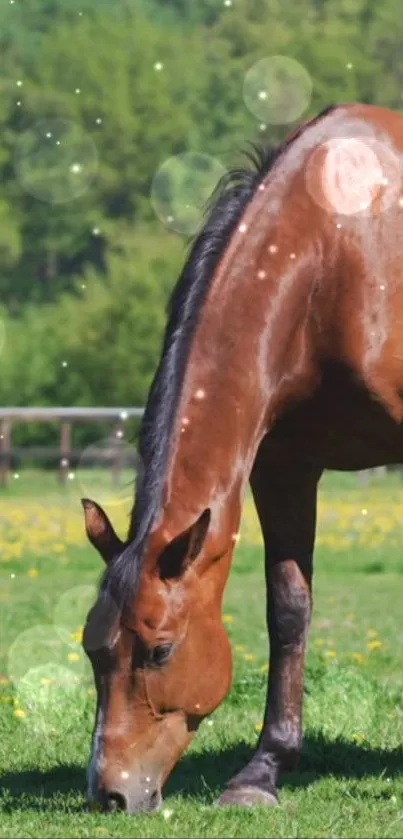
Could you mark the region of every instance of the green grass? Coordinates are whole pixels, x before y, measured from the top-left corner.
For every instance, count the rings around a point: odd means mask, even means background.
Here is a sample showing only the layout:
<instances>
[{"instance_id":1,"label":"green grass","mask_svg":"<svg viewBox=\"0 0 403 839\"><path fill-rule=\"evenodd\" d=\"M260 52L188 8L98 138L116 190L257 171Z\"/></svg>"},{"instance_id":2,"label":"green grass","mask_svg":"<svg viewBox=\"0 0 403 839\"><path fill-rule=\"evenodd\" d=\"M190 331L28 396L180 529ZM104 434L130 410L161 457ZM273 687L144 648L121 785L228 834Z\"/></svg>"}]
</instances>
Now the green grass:
<instances>
[{"instance_id":1,"label":"green grass","mask_svg":"<svg viewBox=\"0 0 403 839\"><path fill-rule=\"evenodd\" d=\"M85 812L85 768L89 753L94 697L88 693L90 674L69 634L56 634L55 619L73 632L84 619L85 606L101 569L94 551L86 547L70 549L67 563L29 556L0 565L2 618L0 675L14 675L15 684L0 684L0 837L301 837L403 837L403 559L396 550L396 540L386 536L382 546L364 551L317 549L314 593L315 601L306 675L303 754L297 772L282 777L279 808L242 811L236 808L221 810L213 805L228 778L250 758L264 707L267 657L262 550L240 543L227 587L224 611L234 651L234 682L230 695L209 721L204 722L194 742L173 773L165 789L163 812L150 816L101 815ZM356 477L328 475L322 489L336 506L340 497L358 496ZM8 489L18 505L29 503L33 493L38 494L39 478L22 480ZM375 484L372 492L401 500L403 489L398 475ZM44 683L38 691L32 668L38 667L43 678L62 679L67 670L77 672L77 683L57 687ZM59 492L51 476L40 477L40 493L44 503ZM19 720L14 709L34 702L36 710ZM34 564L39 568L39 576L31 579L25 572Z\"/></svg>"}]
</instances>

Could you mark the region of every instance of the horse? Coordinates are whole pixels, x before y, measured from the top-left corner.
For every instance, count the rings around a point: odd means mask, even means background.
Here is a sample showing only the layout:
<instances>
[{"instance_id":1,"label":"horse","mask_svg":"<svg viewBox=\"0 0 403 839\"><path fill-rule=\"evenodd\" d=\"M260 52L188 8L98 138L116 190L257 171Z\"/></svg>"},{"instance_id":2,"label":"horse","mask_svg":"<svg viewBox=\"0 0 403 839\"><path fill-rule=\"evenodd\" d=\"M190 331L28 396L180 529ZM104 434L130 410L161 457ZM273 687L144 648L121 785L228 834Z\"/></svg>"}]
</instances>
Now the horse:
<instances>
[{"instance_id":1,"label":"horse","mask_svg":"<svg viewBox=\"0 0 403 839\"><path fill-rule=\"evenodd\" d=\"M162 805L162 786L204 719L223 701L231 685L231 649L221 618L223 595L239 533L243 497L249 481L264 541L269 650L267 697L262 730L250 761L226 785L217 804L248 806L278 804L278 774L293 767L302 747L302 708L304 661L312 604L311 594L318 485L324 469L357 470L400 461L403 453L403 194L402 190L403 116L374 105L350 103L331 106L295 129L276 151L252 153L253 160L225 178L191 247L171 299L159 363L149 393L139 437L141 463L127 537L122 542L99 504L83 498L87 537L106 563L95 604L88 614L82 642L94 669L97 703L87 784L90 803L106 811L153 811Z\"/></svg>"}]
</instances>

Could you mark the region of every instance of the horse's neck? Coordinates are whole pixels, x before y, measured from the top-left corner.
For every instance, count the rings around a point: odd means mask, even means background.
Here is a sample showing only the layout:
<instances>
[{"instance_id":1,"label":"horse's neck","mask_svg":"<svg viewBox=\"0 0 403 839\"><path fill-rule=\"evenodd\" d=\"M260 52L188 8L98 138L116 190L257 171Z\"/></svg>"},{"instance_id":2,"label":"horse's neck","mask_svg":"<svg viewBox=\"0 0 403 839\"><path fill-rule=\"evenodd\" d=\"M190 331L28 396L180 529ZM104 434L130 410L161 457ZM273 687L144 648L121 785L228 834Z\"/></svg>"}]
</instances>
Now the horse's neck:
<instances>
[{"instance_id":1,"label":"horse's neck","mask_svg":"<svg viewBox=\"0 0 403 839\"><path fill-rule=\"evenodd\" d=\"M243 488L248 479L259 443L268 427L268 410L275 410L276 384L285 373L291 333L297 334L299 316L306 308L305 275L309 283L309 258L310 244L304 235L299 243L294 239L295 253L286 246L275 245L273 237L268 235L267 231L256 230L249 239L245 236L230 262L226 253L213 282L194 336L189 357L178 411L170 464L166 485L166 512L181 510L185 522L208 505L222 512L231 499L239 507ZM260 247L256 256L257 239ZM295 363L291 354L290 363Z\"/></svg>"}]
</instances>

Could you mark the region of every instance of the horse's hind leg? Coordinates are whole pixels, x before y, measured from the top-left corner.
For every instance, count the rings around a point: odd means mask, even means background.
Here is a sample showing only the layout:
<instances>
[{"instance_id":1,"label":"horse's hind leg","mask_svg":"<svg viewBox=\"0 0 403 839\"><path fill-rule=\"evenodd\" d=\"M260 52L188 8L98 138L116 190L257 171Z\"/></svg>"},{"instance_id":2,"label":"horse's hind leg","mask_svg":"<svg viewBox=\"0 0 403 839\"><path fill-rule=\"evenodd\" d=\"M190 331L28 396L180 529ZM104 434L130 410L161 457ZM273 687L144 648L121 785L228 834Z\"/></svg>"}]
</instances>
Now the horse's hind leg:
<instances>
[{"instance_id":1,"label":"horse's hind leg","mask_svg":"<svg viewBox=\"0 0 403 839\"><path fill-rule=\"evenodd\" d=\"M317 486L322 470L297 464L276 466L275 471L265 453L270 441L266 438L259 450L251 477L251 484L264 537L266 562L267 616L270 644L270 659L267 696L264 723L255 754L247 766L230 781L220 800L221 804L242 804L248 806L261 803L277 803L277 778L280 770L292 767L301 748L301 727L303 676L306 638L311 610L312 559L315 534Z\"/></svg>"}]
</instances>

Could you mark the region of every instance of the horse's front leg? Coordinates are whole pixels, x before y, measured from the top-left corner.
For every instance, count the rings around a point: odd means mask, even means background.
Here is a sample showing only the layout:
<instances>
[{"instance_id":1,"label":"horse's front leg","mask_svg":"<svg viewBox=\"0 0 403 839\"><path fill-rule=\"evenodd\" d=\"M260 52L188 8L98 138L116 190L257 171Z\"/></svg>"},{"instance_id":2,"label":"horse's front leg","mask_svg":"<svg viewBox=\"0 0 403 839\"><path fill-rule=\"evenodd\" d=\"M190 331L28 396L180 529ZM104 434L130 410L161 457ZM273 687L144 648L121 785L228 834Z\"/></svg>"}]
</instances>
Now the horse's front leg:
<instances>
[{"instance_id":1,"label":"horse's front leg","mask_svg":"<svg viewBox=\"0 0 403 839\"><path fill-rule=\"evenodd\" d=\"M263 727L255 754L247 766L228 783L227 788L218 801L222 804L238 804L246 806L277 803L277 780L280 770L293 767L300 750L302 738L301 725L305 645L311 610L312 559L315 533L317 485L322 471L301 467L290 470L285 466L274 473L265 466L264 447L257 458L251 478L251 483L265 542L267 597L268 612L267 616L270 646L270 658L266 707Z\"/></svg>"}]
</instances>

